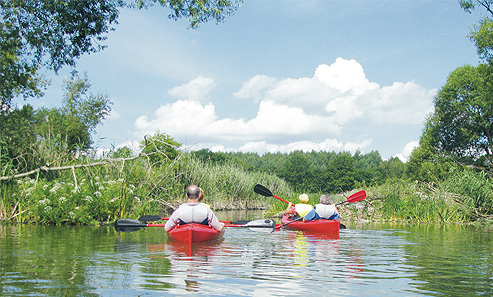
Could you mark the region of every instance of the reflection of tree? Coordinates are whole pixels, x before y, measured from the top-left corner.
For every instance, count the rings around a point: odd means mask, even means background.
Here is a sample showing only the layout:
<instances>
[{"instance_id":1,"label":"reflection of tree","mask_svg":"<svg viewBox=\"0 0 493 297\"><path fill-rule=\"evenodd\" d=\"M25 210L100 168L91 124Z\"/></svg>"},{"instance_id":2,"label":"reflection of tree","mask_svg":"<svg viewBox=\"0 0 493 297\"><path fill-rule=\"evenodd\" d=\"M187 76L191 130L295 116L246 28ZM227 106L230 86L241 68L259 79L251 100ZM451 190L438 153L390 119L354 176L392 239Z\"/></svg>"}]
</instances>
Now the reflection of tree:
<instances>
[{"instance_id":1,"label":"reflection of tree","mask_svg":"<svg viewBox=\"0 0 493 297\"><path fill-rule=\"evenodd\" d=\"M91 262L97 254L113 252L114 236L105 236L108 232L108 228L90 227L33 226L29 225L16 225L14 226L0 226L0 275L7 275L8 285L0 284L0 292L17 292L24 295L73 296L98 296L87 292L92 290L88 267L91 267Z\"/></svg>"},{"instance_id":2,"label":"reflection of tree","mask_svg":"<svg viewBox=\"0 0 493 297\"><path fill-rule=\"evenodd\" d=\"M407 239L415 244L406 246L408 261L418 267L415 271L416 275L415 279L419 282L415 285L421 290L431 292L438 292L446 296L493 296L493 287L491 281L493 277L493 239L490 233L478 230L471 226L455 225L425 225L412 227L412 232L408 233Z\"/></svg>"}]
</instances>

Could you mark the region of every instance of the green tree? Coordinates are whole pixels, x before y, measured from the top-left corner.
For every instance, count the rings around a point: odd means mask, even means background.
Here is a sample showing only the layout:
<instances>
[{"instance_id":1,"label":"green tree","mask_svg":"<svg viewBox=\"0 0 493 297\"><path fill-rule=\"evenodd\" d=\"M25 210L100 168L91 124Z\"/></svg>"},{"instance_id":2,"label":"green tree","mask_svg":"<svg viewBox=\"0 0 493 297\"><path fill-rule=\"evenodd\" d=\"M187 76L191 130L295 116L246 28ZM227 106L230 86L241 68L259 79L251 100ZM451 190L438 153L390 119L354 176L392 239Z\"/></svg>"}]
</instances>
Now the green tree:
<instances>
[{"instance_id":1,"label":"green tree","mask_svg":"<svg viewBox=\"0 0 493 297\"><path fill-rule=\"evenodd\" d=\"M434 100L435 112L427 124L427 132L430 138L430 144L437 150L438 154L451 157L455 160L468 164L474 164L484 156L488 160L489 166L493 166L493 65L481 64L476 67L470 66L464 66L457 69L450 74L445 85L439 91Z\"/></svg>"},{"instance_id":2,"label":"green tree","mask_svg":"<svg viewBox=\"0 0 493 297\"><path fill-rule=\"evenodd\" d=\"M353 189L358 179L357 173L354 166L354 160L349 153L341 153L331 162L327 170L328 172L328 192L348 191Z\"/></svg>"},{"instance_id":3,"label":"green tree","mask_svg":"<svg viewBox=\"0 0 493 297\"><path fill-rule=\"evenodd\" d=\"M34 108L28 104L19 109L15 109L5 110L1 112L0 121L0 161L1 175L3 176L14 173L25 171L35 166L34 152L36 151L35 143L36 142Z\"/></svg>"},{"instance_id":4,"label":"green tree","mask_svg":"<svg viewBox=\"0 0 493 297\"><path fill-rule=\"evenodd\" d=\"M476 24L474 26L469 36L474 42L476 46L479 57L483 59L489 63L493 63L493 21L491 18L485 17ZM493 16L493 0L460 0L460 5L465 11L470 13L478 6L485 8L487 12Z\"/></svg>"},{"instance_id":5,"label":"green tree","mask_svg":"<svg viewBox=\"0 0 493 297\"><path fill-rule=\"evenodd\" d=\"M0 63L0 106L10 106L12 98L17 95L32 96L42 96L41 89L46 83L38 71L43 67L48 67L56 72L64 66L75 67L77 58L85 54L97 52L105 47L104 42L107 38L107 34L117 23L120 10L124 7L144 8L154 4L158 4L171 10L169 17L173 19L188 18L191 28L197 28L199 24L211 20L222 21L226 15L233 13L240 6L242 0L110 0L35 0L31 1L3 0L0 4Z\"/></svg>"},{"instance_id":6,"label":"green tree","mask_svg":"<svg viewBox=\"0 0 493 297\"><path fill-rule=\"evenodd\" d=\"M276 172L278 176L286 180L291 186L297 190L301 191L306 190L306 186L311 178L309 171L309 164L307 159L305 155L302 151L296 150L287 155L281 167Z\"/></svg>"},{"instance_id":7,"label":"green tree","mask_svg":"<svg viewBox=\"0 0 493 297\"><path fill-rule=\"evenodd\" d=\"M75 76L71 79L65 81L65 90L62 108L42 108L36 112L37 121L36 132L40 139L39 140L46 143L60 152L65 151L70 154L90 148L92 144L91 134L99 123L106 119L111 110L111 103L107 95L89 93L90 83L86 77L82 78Z\"/></svg>"},{"instance_id":8,"label":"green tree","mask_svg":"<svg viewBox=\"0 0 493 297\"><path fill-rule=\"evenodd\" d=\"M140 147L143 153L147 154L152 163L158 164L162 163L166 163L173 160L177 157L178 153L178 149L181 145L168 135L164 133L157 131L154 135L150 136L146 136L144 140L141 142Z\"/></svg>"}]
</instances>

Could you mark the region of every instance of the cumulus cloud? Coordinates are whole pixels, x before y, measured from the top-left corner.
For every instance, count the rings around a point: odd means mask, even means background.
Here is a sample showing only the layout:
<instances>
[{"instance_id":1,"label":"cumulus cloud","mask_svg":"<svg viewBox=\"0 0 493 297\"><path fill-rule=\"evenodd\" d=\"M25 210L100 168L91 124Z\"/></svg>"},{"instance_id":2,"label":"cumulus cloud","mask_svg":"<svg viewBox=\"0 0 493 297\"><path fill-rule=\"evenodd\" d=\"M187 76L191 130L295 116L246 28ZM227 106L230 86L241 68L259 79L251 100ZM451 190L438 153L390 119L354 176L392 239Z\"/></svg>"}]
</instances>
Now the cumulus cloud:
<instances>
[{"instance_id":1,"label":"cumulus cloud","mask_svg":"<svg viewBox=\"0 0 493 297\"><path fill-rule=\"evenodd\" d=\"M402 152L403 153L396 154L396 157L400 159L402 162L406 162L408 161L411 154L414 149L419 146L419 141L412 141L408 143L407 143L404 148Z\"/></svg>"},{"instance_id":2,"label":"cumulus cloud","mask_svg":"<svg viewBox=\"0 0 493 297\"><path fill-rule=\"evenodd\" d=\"M428 90L412 82L396 82L389 86L382 86L367 79L362 66L356 61L339 58L331 65L322 64L316 68L312 77L290 78L281 79L258 74L245 82L233 96L246 100L259 107L256 114L253 118L220 118L216 112L214 103L206 101L216 85L213 79L200 76L187 83L169 90L168 94L180 100L158 107L153 116L142 115L135 121L136 133L139 137L160 130L178 139L186 139L196 144L207 144L211 150L216 150L267 152L290 152L294 150L315 151L364 151L373 144L371 129L361 133L354 128L360 121L365 128L373 124L383 128L398 125L420 125L426 116L432 109L432 99L437 90ZM404 151L402 157L408 156L410 152Z\"/></svg>"},{"instance_id":3,"label":"cumulus cloud","mask_svg":"<svg viewBox=\"0 0 493 297\"><path fill-rule=\"evenodd\" d=\"M211 91L216 88L216 84L214 82L212 78L202 77L204 76L199 76L188 83L177 86L168 91L168 93L170 96L184 100L190 100L202 102L206 102L208 99Z\"/></svg>"}]
</instances>

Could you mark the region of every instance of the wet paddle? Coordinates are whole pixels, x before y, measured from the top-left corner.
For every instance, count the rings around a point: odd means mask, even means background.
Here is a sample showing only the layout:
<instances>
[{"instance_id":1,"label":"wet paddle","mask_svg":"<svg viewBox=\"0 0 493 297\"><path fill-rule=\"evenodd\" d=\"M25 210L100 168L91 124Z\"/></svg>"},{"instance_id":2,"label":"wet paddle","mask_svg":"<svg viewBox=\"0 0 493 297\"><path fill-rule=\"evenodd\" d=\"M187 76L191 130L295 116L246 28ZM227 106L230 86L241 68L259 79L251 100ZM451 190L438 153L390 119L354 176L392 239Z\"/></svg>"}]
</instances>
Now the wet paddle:
<instances>
[{"instance_id":1,"label":"wet paddle","mask_svg":"<svg viewBox=\"0 0 493 297\"><path fill-rule=\"evenodd\" d=\"M281 198L274 195L273 194L270 190L263 186L259 184L256 184L254 187L254 192L264 196L269 197L271 196L279 200L288 204L289 204L289 202Z\"/></svg>"},{"instance_id":2,"label":"wet paddle","mask_svg":"<svg viewBox=\"0 0 493 297\"><path fill-rule=\"evenodd\" d=\"M133 219L127 219L123 218L115 220L115 230L118 232L132 232L137 231L145 227L164 227L166 224L155 224L145 223L141 221ZM246 228L253 231L262 232L267 232L269 233L274 231L276 224L274 220L269 219L261 220L250 221L246 224L225 224L225 227L241 227Z\"/></svg>"},{"instance_id":3,"label":"wet paddle","mask_svg":"<svg viewBox=\"0 0 493 297\"><path fill-rule=\"evenodd\" d=\"M147 222L163 220L169 220L169 218L167 217L163 217L155 215L142 215L138 220L142 222ZM227 224L242 225L251 222L250 220L241 220L239 221L219 221L222 223Z\"/></svg>"},{"instance_id":4,"label":"wet paddle","mask_svg":"<svg viewBox=\"0 0 493 297\"><path fill-rule=\"evenodd\" d=\"M352 203L360 201L366 198L367 195L365 190L361 190L351 195L344 201L337 203L336 206L339 205L346 203Z\"/></svg>"}]
</instances>

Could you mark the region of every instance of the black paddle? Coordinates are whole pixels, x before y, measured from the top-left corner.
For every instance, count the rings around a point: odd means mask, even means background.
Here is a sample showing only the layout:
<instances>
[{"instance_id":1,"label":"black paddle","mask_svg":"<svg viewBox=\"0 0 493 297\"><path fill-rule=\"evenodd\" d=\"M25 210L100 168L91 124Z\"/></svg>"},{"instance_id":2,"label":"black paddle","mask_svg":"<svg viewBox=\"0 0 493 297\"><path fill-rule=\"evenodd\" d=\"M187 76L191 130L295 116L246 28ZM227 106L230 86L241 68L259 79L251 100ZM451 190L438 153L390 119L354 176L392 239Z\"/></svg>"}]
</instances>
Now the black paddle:
<instances>
[{"instance_id":1,"label":"black paddle","mask_svg":"<svg viewBox=\"0 0 493 297\"><path fill-rule=\"evenodd\" d=\"M115 230L118 232L132 232L137 231L145 227L164 227L166 224L151 224L142 222L138 220L132 219L127 219L123 218L115 220ZM275 221L269 219L261 220L250 221L246 224L225 224L224 227L241 227L246 228L253 231L270 233L274 231L276 226Z\"/></svg>"}]
</instances>

